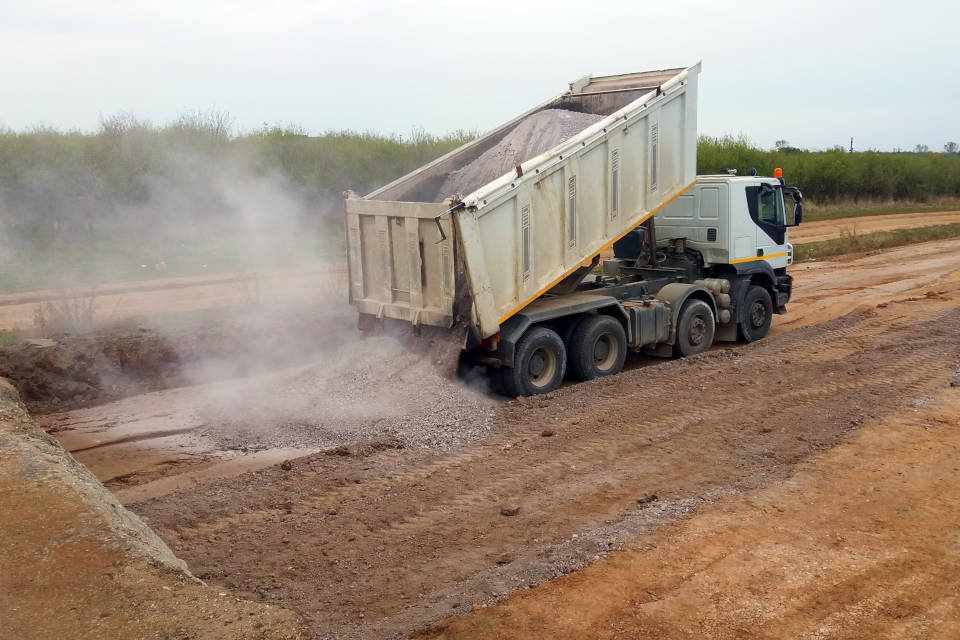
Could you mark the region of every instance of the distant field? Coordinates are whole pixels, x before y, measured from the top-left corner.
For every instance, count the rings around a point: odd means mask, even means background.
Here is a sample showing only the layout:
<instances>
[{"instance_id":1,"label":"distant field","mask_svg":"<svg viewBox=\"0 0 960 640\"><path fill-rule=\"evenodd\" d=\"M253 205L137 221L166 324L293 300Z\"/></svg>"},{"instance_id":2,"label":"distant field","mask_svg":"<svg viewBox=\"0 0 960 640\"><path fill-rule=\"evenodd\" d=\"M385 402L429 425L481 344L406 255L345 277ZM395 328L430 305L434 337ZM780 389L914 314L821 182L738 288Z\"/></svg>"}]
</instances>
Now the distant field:
<instances>
[{"instance_id":1,"label":"distant field","mask_svg":"<svg viewBox=\"0 0 960 640\"><path fill-rule=\"evenodd\" d=\"M813 221L854 217L892 214L925 213L948 211L960 211L960 197L942 197L924 201L902 200L842 200L833 203L821 204L814 202L805 203L804 210L804 221Z\"/></svg>"},{"instance_id":2,"label":"distant field","mask_svg":"<svg viewBox=\"0 0 960 640\"><path fill-rule=\"evenodd\" d=\"M911 244L936 240L942 240L960 236L960 223L901 229L863 234L851 233L838 238L823 241L798 244L794 246L794 260L799 262L804 260L826 258L835 256L889 248Z\"/></svg>"}]
</instances>

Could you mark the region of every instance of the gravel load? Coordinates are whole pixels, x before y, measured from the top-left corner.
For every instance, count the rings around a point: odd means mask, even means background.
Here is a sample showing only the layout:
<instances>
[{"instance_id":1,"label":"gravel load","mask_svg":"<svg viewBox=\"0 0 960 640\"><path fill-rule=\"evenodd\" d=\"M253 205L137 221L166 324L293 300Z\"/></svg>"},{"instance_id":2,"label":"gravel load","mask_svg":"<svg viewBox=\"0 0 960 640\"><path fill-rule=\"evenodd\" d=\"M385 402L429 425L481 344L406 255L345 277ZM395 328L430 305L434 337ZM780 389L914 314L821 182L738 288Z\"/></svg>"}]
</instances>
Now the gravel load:
<instances>
[{"instance_id":1,"label":"gravel load","mask_svg":"<svg viewBox=\"0 0 960 640\"><path fill-rule=\"evenodd\" d=\"M515 169L517 165L533 158L569 139L606 116L556 109L548 109L536 113L523 120L498 143L464 167L448 173L434 200L440 202L454 194L465 195Z\"/></svg>"}]
</instances>

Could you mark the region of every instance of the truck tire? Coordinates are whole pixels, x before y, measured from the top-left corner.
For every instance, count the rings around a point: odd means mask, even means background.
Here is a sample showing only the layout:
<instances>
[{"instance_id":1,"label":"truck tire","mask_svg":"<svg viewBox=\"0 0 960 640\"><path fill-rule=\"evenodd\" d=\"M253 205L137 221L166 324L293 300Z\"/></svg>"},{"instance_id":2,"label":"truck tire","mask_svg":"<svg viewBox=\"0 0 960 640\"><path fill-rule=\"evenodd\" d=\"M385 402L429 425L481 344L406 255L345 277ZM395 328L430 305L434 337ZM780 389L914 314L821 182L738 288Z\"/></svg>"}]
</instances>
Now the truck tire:
<instances>
[{"instance_id":1,"label":"truck tire","mask_svg":"<svg viewBox=\"0 0 960 640\"><path fill-rule=\"evenodd\" d=\"M623 367L627 351L627 341L626 334L620 322L608 315L594 315L586 318L579 323L571 339L568 352L568 367L572 378L583 381L618 373Z\"/></svg>"},{"instance_id":2,"label":"truck tire","mask_svg":"<svg viewBox=\"0 0 960 640\"><path fill-rule=\"evenodd\" d=\"M569 355L571 342L578 327L585 319L585 315L576 315L563 321L560 325L556 327L556 331L563 341Z\"/></svg>"},{"instance_id":3,"label":"truck tire","mask_svg":"<svg viewBox=\"0 0 960 640\"><path fill-rule=\"evenodd\" d=\"M682 357L692 355L706 351L712 345L715 331L715 321L712 309L707 303L700 299L690 298L683 305L680 312L676 332L676 340L673 346L674 357Z\"/></svg>"},{"instance_id":4,"label":"truck tire","mask_svg":"<svg viewBox=\"0 0 960 640\"><path fill-rule=\"evenodd\" d=\"M500 372L500 385L507 396L528 396L546 393L554 390L560 386L566 370L566 350L562 340L556 332L545 327L533 327L524 334L517 344L514 357L514 367L501 367Z\"/></svg>"},{"instance_id":5,"label":"truck tire","mask_svg":"<svg viewBox=\"0 0 960 640\"><path fill-rule=\"evenodd\" d=\"M773 306L770 294L765 288L753 284L748 289L740 306L737 333L738 340L743 343L749 343L763 338L767 333L771 325L773 310Z\"/></svg>"}]
</instances>

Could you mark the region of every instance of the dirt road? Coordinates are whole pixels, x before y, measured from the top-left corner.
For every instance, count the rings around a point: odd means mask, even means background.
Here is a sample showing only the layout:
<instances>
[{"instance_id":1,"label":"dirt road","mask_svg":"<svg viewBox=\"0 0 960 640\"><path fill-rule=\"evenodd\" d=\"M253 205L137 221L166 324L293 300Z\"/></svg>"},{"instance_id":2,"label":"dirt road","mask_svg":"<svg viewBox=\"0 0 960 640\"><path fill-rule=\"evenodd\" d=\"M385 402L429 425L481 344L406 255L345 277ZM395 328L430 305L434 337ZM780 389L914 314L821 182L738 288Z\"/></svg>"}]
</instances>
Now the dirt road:
<instances>
[{"instance_id":1,"label":"dirt road","mask_svg":"<svg viewBox=\"0 0 960 640\"><path fill-rule=\"evenodd\" d=\"M789 230L790 241L794 244L799 244L829 240L848 234L864 234L901 229L960 223L960 211L945 211L943 212L932 212L877 215L804 222L799 226Z\"/></svg>"},{"instance_id":2,"label":"dirt road","mask_svg":"<svg viewBox=\"0 0 960 640\"><path fill-rule=\"evenodd\" d=\"M316 264L301 269L269 271L257 274L230 274L215 276L198 276L158 279L101 286L91 293L79 295L92 300L95 320L99 323L119 323L131 319L203 309L218 309L257 302L278 303L307 299L319 292L345 293L347 275L343 264ZM960 211L926 213L895 214L810 222L790 230L791 241L795 244L831 239L853 231L859 234L903 228L944 224L960 222ZM38 303L62 300L65 292L46 290L0 295L0 330L28 330L33 327Z\"/></svg>"},{"instance_id":3,"label":"dirt road","mask_svg":"<svg viewBox=\"0 0 960 640\"><path fill-rule=\"evenodd\" d=\"M190 416L216 393L213 387L178 389L183 397L150 394L98 409L99 413L49 415L43 421L57 436L144 517L201 578L242 595L291 608L305 616L316 637L397 637L587 565L643 536L667 536L690 515L759 491L774 491L810 468L810 459L905 412L939 404L960 363L960 239L902 248L850 261L797 265L797 297L768 339L754 345L721 349L683 361L646 361L615 378L567 387L549 396L509 403L485 402L478 391L457 398L448 412L434 402L432 383L421 386L415 402L392 397L382 415L309 423L274 419L262 433L243 420L234 432L228 422ZM300 397L306 387L289 386L292 379L324 387L330 383L294 370L248 383L267 394L236 393L228 403L244 414L283 389L295 389L286 398ZM855 611L825 599L816 611L822 622L852 620ZM662 580L699 566L678 550ZM478 638L493 618L451 626ZM277 441L293 455L326 449L276 465ZM846 505L828 495L828 484L813 486L833 510ZM877 540L882 553L896 555L897 536ZM802 578L826 586L838 568ZM796 518L814 517L813 505L796 503ZM662 619L680 624L676 609L666 610ZM428 417L416 412L420 405L431 408ZM309 402L294 414L311 413ZM907 449L905 460L924 449Z\"/></svg>"},{"instance_id":4,"label":"dirt road","mask_svg":"<svg viewBox=\"0 0 960 640\"><path fill-rule=\"evenodd\" d=\"M322 292L346 292L346 267L339 262L334 264L316 264L305 268L208 276L193 276L104 285L94 289L48 290L0 295L0 330L28 330L33 328L38 305L45 303L61 304L66 300L92 304L93 320L99 325L122 323L134 318L156 319L165 315L207 309L217 309L263 303L271 304L301 301Z\"/></svg>"}]
</instances>

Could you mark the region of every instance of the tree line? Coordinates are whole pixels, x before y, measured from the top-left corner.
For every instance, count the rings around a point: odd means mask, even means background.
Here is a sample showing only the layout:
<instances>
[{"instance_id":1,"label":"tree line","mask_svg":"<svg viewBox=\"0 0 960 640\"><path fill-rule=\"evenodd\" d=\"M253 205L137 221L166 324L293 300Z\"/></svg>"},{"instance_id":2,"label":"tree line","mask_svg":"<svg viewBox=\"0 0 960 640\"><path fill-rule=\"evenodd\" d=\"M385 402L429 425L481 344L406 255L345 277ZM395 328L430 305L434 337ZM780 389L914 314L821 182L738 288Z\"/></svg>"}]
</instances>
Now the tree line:
<instances>
[{"instance_id":1,"label":"tree line","mask_svg":"<svg viewBox=\"0 0 960 640\"><path fill-rule=\"evenodd\" d=\"M246 264L253 250L265 250L267 237L275 238L270 255L292 256L292 247L320 238L332 248L342 241L341 196L346 188L364 194L475 138L476 132L462 130L438 137L420 130L404 137L365 132L333 131L312 137L296 126L265 126L254 132L235 134L228 118L219 114L196 112L159 127L124 114L103 120L95 132L63 131L43 126L21 131L0 130L0 288L33 286L29 281L45 281L44 268L52 272L63 268L92 269L92 263L125 277L158 264L188 272ZM752 167L764 176L781 166L789 183L800 186L806 197L818 203L866 199L922 200L944 196L960 197L960 159L942 154L824 151L807 151L782 145L776 150L760 149L741 138L701 137L698 149L698 174L736 168L742 176ZM304 245L302 255L310 255L317 247Z\"/></svg>"},{"instance_id":2,"label":"tree line","mask_svg":"<svg viewBox=\"0 0 960 640\"><path fill-rule=\"evenodd\" d=\"M774 168L782 168L787 181L800 187L806 197L823 204L844 200L856 201L868 199L924 201L932 197L960 197L960 158L946 154L867 151L849 152L840 147L822 151L811 151L780 145L774 151L757 148L743 138L725 137L700 137L698 147L698 174L714 173L727 168L736 169L741 176L750 168L756 168L760 175L771 175Z\"/></svg>"}]
</instances>

